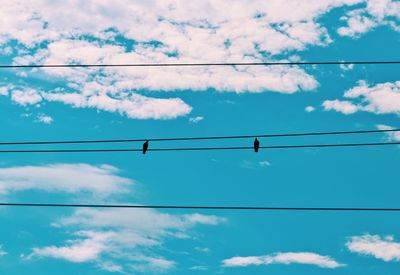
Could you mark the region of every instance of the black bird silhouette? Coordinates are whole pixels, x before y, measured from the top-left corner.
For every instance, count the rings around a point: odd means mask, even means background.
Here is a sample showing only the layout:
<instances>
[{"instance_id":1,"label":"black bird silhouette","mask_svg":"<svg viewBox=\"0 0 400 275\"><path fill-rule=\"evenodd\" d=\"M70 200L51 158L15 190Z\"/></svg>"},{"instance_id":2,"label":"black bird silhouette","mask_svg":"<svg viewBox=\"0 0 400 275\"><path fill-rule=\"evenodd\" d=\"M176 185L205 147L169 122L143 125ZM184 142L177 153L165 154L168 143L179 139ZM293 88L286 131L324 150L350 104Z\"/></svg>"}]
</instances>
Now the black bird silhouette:
<instances>
[{"instance_id":1,"label":"black bird silhouette","mask_svg":"<svg viewBox=\"0 0 400 275\"><path fill-rule=\"evenodd\" d=\"M257 152L258 152L258 151L260 144L260 143L257 138L255 138L254 143L254 151Z\"/></svg>"},{"instance_id":2,"label":"black bird silhouette","mask_svg":"<svg viewBox=\"0 0 400 275\"><path fill-rule=\"evenodd\" d=\"M143 155L144 153L145 155L147 151L149 146L149 142L147 139L143 145L142 150Z\"/></svg>"}]
</instances>

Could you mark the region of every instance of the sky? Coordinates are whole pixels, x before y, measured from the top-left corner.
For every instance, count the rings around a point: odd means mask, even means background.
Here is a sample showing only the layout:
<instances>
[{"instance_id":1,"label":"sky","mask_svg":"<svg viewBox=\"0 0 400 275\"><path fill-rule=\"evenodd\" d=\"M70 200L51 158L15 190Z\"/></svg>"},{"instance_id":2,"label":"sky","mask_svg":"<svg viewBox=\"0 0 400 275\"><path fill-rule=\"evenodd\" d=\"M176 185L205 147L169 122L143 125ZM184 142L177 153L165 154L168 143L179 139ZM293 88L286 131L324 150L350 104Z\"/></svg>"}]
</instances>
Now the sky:
<instances>
[{"instance_id":1,"label":"sky","mask_svg":"<svg viewBox=\"0 0 400 275\"><path fill-rule=\"evenodd\" d=\"M185 67L1 69L0 76L1 141L78 140L269 134L305 132L369 130L400 128L400 82L397 65L323 65L317 66L267 66ZM398 274L400 258L400 214L379 212L267 212L255 211L58 208L25 208L1 207L0 212L0 269L2 274L272 274L351 274L355 275ZM0 64L74 64L260 62L382 60L400 60L400 2L393 0L271 0L267 1L217 0L180 1L176 0L64 0L3 0L0 12ZM0 161L0 201L5 202L28 203L78 203L89 204L110 203L174 205L219 205L305 207L398 207L398 169L400 150L398 146L375 147L263 150L256 154L252 150L218 151L140 152L53 154L2 154ZM394 132L351 136L327 136L275 138L260 138L261 146L326 143L373 142L400 141L400 135ZM252 146L253 139L207 141L151 142L149 148L227 146ZM18 149L141 148L141 143L44 146L19 146Z\"/></svg>"}]
</instances>

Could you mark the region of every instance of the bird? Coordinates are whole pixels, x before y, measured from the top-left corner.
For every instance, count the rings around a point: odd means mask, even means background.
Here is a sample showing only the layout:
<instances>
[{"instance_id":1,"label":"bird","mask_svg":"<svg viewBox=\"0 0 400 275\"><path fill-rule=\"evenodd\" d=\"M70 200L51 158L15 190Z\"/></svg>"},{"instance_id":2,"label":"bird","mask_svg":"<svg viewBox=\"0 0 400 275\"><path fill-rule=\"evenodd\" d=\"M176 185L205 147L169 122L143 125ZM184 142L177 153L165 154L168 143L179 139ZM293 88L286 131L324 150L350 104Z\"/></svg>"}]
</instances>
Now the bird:
<instances>
[{"instance_id":1,"label":"bird","mask_svg":"<svg viewBox=\"0 0 400 275\"><path fill-rule=\"evenodd\" d=\"M149 146L149 142L150 141L146 140L143 145L142 149L142 153L145 154L146 154L147 151Z\"/></svg>"},{"instance_id":2,"label":"bird","mask_svg":"<svg viewBox=\"0 0 400 275\"><path fill-rule=\"evenodd\" d=\"M257 152L258 152L258 151L260 144L260 143L257 138L255 138L254 143L254 151Z\"/></svg>"}]
</instances>

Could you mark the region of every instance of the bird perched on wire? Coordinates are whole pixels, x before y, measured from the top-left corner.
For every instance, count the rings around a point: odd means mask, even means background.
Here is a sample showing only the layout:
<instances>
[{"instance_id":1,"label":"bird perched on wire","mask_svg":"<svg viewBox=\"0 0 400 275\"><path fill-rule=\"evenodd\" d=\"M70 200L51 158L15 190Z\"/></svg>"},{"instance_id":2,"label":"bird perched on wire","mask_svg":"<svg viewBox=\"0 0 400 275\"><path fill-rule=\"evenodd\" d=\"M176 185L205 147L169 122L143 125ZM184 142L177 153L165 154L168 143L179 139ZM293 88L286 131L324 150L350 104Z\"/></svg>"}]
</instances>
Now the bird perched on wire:
<instances>
[{"instance_id":1,"label":"bird perched on wire","mask_svg":"<svg viewBox=\"0 0 400 275\"><path fill-rule=\"evenodd\" d=\"M257 152L258 152L258 151L260 144L260 143L257 138L255 138L254 143L254 151Z\"/></svg>"},{"instance_id":2,"label":"bird perched on wire","mask_svg":"<svg viewBox=\"0 0 400 275\"><path fill-rule=\"evenodd\" d=\"M145 154L146 154L147 151L149 146L149 142L150 141L146 140L143 145L142 149L142 153Z\"/></svg>"}]
</instances>

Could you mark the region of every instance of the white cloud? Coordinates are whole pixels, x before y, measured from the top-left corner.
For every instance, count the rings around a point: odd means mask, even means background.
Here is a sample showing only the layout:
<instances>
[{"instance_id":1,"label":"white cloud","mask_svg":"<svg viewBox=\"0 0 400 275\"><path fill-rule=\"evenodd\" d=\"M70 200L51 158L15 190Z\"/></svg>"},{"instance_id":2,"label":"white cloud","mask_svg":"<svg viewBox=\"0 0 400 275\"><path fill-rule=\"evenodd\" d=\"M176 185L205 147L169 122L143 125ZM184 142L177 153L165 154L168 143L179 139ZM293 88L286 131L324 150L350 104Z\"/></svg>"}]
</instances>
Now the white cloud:
<instances>
[{"instance_id":1,"label":"white cloud","mask_svg":"<svg viewBox=\"0 0 400 275\"><path fill-rule=\"evenodd\" d=\"M244 160L240 163L240 167L242 168L249 169L254 169L265 168L271 165L271 163L270 162L266 160L262 160L257 162L245 160Z\"/></svg>"},{"instance_id":2,"label":"white cloud","mask_svg":"<svg viewBox=\"0 0 400 275\"><path fill-rule=\"evenodd\" d=\"M137 210L133 209L129 210L123 209L106 211L102 211L90 209L80 209L72 216L64 218L59 221L58 225L63 226L70 226L74 225L87 226L99 228L106 227L123 227L142 231L150 235L153 233L157 235L164 235L164 233L161 234L165 229L178 227L189 228L198 224L215 225L224 221L225 219L215 216L204 215L196 213L179 216L159 213L155 211L142 209ZM154 220L158 220L157 224L153 224ZM131 218L133 214L136 218Z\"/></svg>"},{"instance_id":3,"label":"white cloud","mask_svg":"<svg viewBox=\"0 0 400 275\"><path fill-rule=\"evenodd\" d=\"M365 235L351 237L347 244L347 248L352 252L364 255L368 255L386 261L400 261L400 242L395 242L393 236L380 237L379 235L375 235L363 234Z\"/></svg>"},{"instance_id":4,"label":"white cloud","mask_svg":"<svg viewBox=\"0 0 400 275\"><path fill-rule=\"evenodd\" d=\"M70 105L76 108L95 108L103 111L119 113L129 118L144 119L170 119L190 113L192 108L179 98L161 98L147 97L136 93L112 91L111 94L100 89L105 89L104 85L93 83L85 83L85 88L83 92L67 92L60 88L50 91L41 91L24 86L16 88L11 85L0 87L0 95L8 96L11 93L11 100L22 106L33 105L43 101L54 102L61 102L65 104ZM51 116L45 115L38 115L38 121L48 124L52 122Z\"/></svg>"},{"instance_id":5,"label":"white cloud","mask_svg":"<svg viewBox=\"0 0 400 275\"><path fill-rule=\"evenodd\" d=\"M359 85L347 91L344 95L347 98L356 99L361 98L365 105L358 104L366 111L373 112L379 114L396 113L400 113L400 80L393 83L388 82L375 85L376 86L369 87L365 81L360 81Z\"/></svg>"},{"instance_id":6,"label":"white cloud","mask_svg":"<svg viewBox=\"0 0 400 275\"><path fill-rule=\"evenodd\" d=\"M23 89L17 90L13 90L11 96L11 100L22 106L31 105L35 104L41 101L42 99L40 92L35 89L24 87Z\"/></svg>"},{"instance_id":7,"label":"white cloud","mask_svg":"<svg viewBox=\"0 0 400 275\"><path fill-rule=\"evenodd\" d=\"M163 91L192 89L201 91L205 91L211 88L220 91L227 91L239 93L244 92L262 92L270 90L285 93L292 93L302 90L314 90L318 84L316 80L299 67L248 67L244 66L238 67L211 67L179 67L125 68L81 69L45 69L41 71L53 76L65 78L77 88L79 92L85 95L91 95L99 93L118 94L141 89ZM125 63L156 63L197 62L206 62L202 56L186 58L169 57L166 46L155 47L145 46L138 46L134 52L125 52L124 47L110 46L102 46L93 42L70 40L60 40L49 44L48 49L44 49L33 55L20 56L14 61L19 64L26 64L31 62L52 64L69 63L73 60L77 63L108 63L112 64ZM221 51L220 56L209 61L213 63L215 59L222 60L228 60L225 51ZM257 59L249 57L240 57L240 61L257 61ZM88 49L96 53L88 56L82 54ZM207 47L207 53L211 45L202 45ZM221 45L216 47L220 51L219 47L225 47ZM197 50L194 54L198 55Z\"/></svg>"},{"instance_id":8,"label":"white cloud","mask_svg":"<svg viewBox=\"0 0 400 275\"><path fill-rule=\"evenodd\" d=\"M44 94L44 98L49 101L62 102L77 108L94 108L109 112L116 112L126 116L129 118L146 119L169 119L188 114L193 109L179 98L170 98L168 99L148 97L137 94L126 95L120 94L118 99L106 94L97 94L86 96L79 93L53 93Z\"/></svg>"},{"instance_id":9,"label":"white cloud","mask_svg":"<svg viewBox=\"0 0 400 275\"><path fill-rule=\"evenodd\" d=\"M89 1L77 8L75 1L55 1L45 0L19 1L5 0L1 11L0 42L6 46L11 41L17 41L15 63L19 64L40 63L112 63L235 62L255 62L273 60L276 55L293 51L301 51L310 46L325 46L333 42L326 28L317 22L320 17L335 8L357 5L364 0L312 0L308 1L292 0L283 2L279 0L263 1L251 1L237 0L232 3L208 0L193 4L180 0L130 1L126 0L108 1ZM17 93L12 99L22 105L34 104L42 100L59 102L81 108L93 108L121 114L130 118L147 119L171 119L189 114L192 108L179 98L153 98L138 94L148 90L165 91L186 90L190 89L202 91L212 89L222 92L259 92L273 91L283 93L314 90L318 85L318 81L301 67L259 67L133 68L69 68L43 69L35 73L43 79L64 82L68 88L60 85L60 89L49 92L43 92L38 95ZM136 41L135 46L129 46L122 38ZM86 14L97 14L88 20ZM40 44L45 47L34 47Z\"/></svg>"},{"instance_id":10,"label":"white cloud","mask_svg":"<svg viewBox=\"0 0 400 275\"><path fill-rule=\"evenodd\" d=\"M354 64L341 64L339 65L340 69L342 69L344 71L348 71L353 69L354 68Z\"/></svg>"},{"instance_id":11,"label":"white cloud","mask_svg":"<svg viewBox=\"0 0 400 275\"><path fill-rule=\"evenodd\" d=\"M364 2L364 6L361 8L347 12L347 14L341 18L347 25L339 28L338 33L343 36L357 37L365 33L378 26L388 25L397 31L400 31L399 25L400 13L400 3L395 0L369 0Z\"/></svg>"},{"instance_id":12,"label":"white cloud","mask_svg":"<svg viewBox=\"0 0 400 275\"><path fill-rule=\"evenodd\" d=\"M103 233L97 232L84 231L78 232L76 234L83 237L88 237L84 239L70 241L69 245L62 247L51 246L42 248L34 248L32 253L30 257L34 256L45 257L50 257L58 259L62 259L73 262L79 263L83 262L92 261L98 258L101 252L105 250L105 242L114 234L110 233Z\"/></svg>"},{"instance_id":13,"label":"white cloud","mask_svg":"<svg viewBox=\"0 0 400 275\"><path fill-rule=\"evenodd\" d=\"M118 272L122 273L123 271L123 267L120 265L116 264L112 262L104 261L101 262L97 264L100 268L101 269L110 272Z\"/></svg>"},{"instance_id":14,"label":"white cloud","mask_svg":"<svg viewBox=\"0 0 400 275\"><path fill-rule=\"evenodd\" d=\"M331 100L325 100L322 105L324 108L324 109L328 111L333 110L340 112L347 115L352 114L358 111L358 107L350 102L349 101Z\"/></svg>"},{"instance_id":15,"label":"white cloud","mask_svg":"<svg viewBox=\"0 0 400 275\"><path fill-rule=\"evenodd\" d=\"M39 257L46 257L65 260L72 262L90 262L105 270L130 271L136 271L145 273L166 271L175 267L176 263L157 255L157 251L161 248L168 239L179 239L186 240L191 238L189 234L196 225L217 225L225 221L224 218L199 214L199 213L180 215L165 214L151 209L78 209L71 215L63 218L53 224L58 228L64 228L68 231L72 231L73 238L67 241L64 245L56 246L35 247L27 258L32 259Z\"/></svg>"},{"instance_id":16,"label":"white cloud","mask_svg":"<svg viewBox=\"0 0 400 275\"><path fill-rule=\"evenodd\" d=\"M5 256L7 253L3 248L1 244L0 246L0 257Z\"/></svg>"},{"instance_id":17,"label":"white cloud","mask_svg":"<svg viewBox=\"0 0 400 275\"><path fill-rule=\"evenodd\" d=\"M394 1L360 0L326 0L254 1L236 0L232 3L207 0L194 4L181 0L128 1L122 0L97 2L93 0L77 7L74 1L57 1L43 0L21 1L5 0L1 11L0 42L5 47L16 41L14 63L18 64L41 63L49 64L72 63L163 63L186 62L248 62L271 61L282 54L296 55L290 51L302 51L311 46L326 46L333 42L326 28L319 23L319 18L333 9L346 7L358 9L349 11L343 19L349 25L339 29L339 33L350 35L367 31L373 27L373 22L388 24L397 29L396 22L389 18L398 18L400 5ZM208 67L128 68L63 68L34 70L34 75L58 85L58 89L47 91L40 87L26 87L11 93L11 100L25 106L45 101L54 101L81 108L92 108L115 113L136 119L172 119L189 114L193 108L179 98L151 97L147 94L148 90L161 92L194 90L203 91L212 90L239 93L249 92L258 93L270 91L290 94L295 92L315 90L318 85L317 80L301 67L292 66L222 67ZM97 14L88 20L86 14ZM132 47L127 40L136 42Z\"/></svg>"},{"instance_id":18,"label":"white cloud","mask_svg":"<svg viewBox=\"0 0 400 275\"><path fill-rule=\"evenodd\" d=\"M385 132L388 141L400 141L400 132L396 131L391 131L393 132ZM380 130L391 130L395 129L394 127L386 125L381 124L376 127Z\"/></svg>"},{"instance_id":19,"label":"white cloud","mask_svg":"<svg viewBox=\"0 0 400 275\"><path fill-rule=\"evenodd\" d=\"M236 256L238 257L234 257L227 259L223 260L223 266L228 267L239 267L237 266L243 267L251 265L259 265L266 264L266 262L264 260L263 256L248 256L244 257Z\"/></svg>"},{"instance_id":20,"label":"white cloud","mask_svg":"<svg viewBox=\"0 0 400 275\"><path fill-rule=\"evenodd\" d=\"M96 166L82 163L80 164L55 164L39 166L20 166L8 168L0 168L0 194L5 195L12 193L31 190L40 190L48 192L63 192L71 194L85 192L101 197L105 197L116 194L126 193L133 184L132 180L116 175L120 171L113 166L105 165Z\"/></svg>"},{"instance_id":21,"label":"white cloud","mask_svg":"<svg viewBox=\"0 0 400 275\"><path fill-rule=\"evenodd\" d=\"M371 87L364 81L359 81L357 86L350 89L344 93L344 97L350 101L328 100L323 103L325 110L335 110L347 114L351 114L360 111L365 111L377 114L400 114L400 81L381 83Z\"/></svg>"},{"instance_id":22,"label":"white cloud","mask_svg":"<svg viewBox=\"0 0 400 275\"><path fill-rule=\"evenodd\" d=\"M352 11L342 18L342 20L345 20L347 24L348 25L344 27L340 27L338 30L339 35L344 36L351 36L356 37L367 32L373 28L377 26L378 23L372 19L366 16L362 15L363 11L362 9L358 10Z\"/></svg>"},{"instance_id":23,"label":"white cloud","mask_svg":"<svg viewBox=\"0 0 400 275\"><path fill-rule=\"evenodd\" d=\"M345 265L337 262L329 256L323 256L315 253L305 252L288 252L284 253L278 253L270 255L260 256L234 257L228 259L224 259L222 263L224 267L243 267L253 265L257 265L284 264L303 264L314 265L318 266L322 268L328 268L332 269L344 266Z\"/></svg>"},{"instance_id":24,"label":"white cloud","mask_svg":"<svg viewBox=\"0 0 400 275\"><path fill-rule=\"evenodd\" d=\"M13 48L9 46L5 47L0 47L0 54L7 56L12 54L13 52Z\"/></svg>"},{"instance_id":25,"label":"white cloud","mask_svg":"<svg viewBox=\"0 0 400 275\"><path fill-rule=\"evenodd\" d=\"M46 124L50 124L53 123L54 119L50 116L43 114L39 114L37 117L36 121L42 123Z\"/></svg>"},{"instance_id":26,"label":"white cloud","mask_svg":"<svg viewBox=\"0 0 400 275\"><path fill-rule=\"evenodd\" d=\"M305 109L305 111L309 113L315 111L315 107L311 106L307 106Z\"/></svg>"},{"instance_id":27,"label":"white cloud","mask_svg":"<svg viewBox=\"0 0 400 275\"><path fill-rule=\"evenodd\" d=\"M210 252L210 249L206 247L195 247L195 250L199 252L206 253Z\"/></svg>"},{"instance_id":28,"label":"white cloud","mask_svg":"<svg viewBox=\"0 0 400 275\"><path fill-rule=\"evenodd\" d=\"M196 213L192 214L183 216L188 223L191 224L202 224L215 225L220 224L220 223L225 221L225 219L223 219L217 216L209 215L204 215Z\"/></svg>"},{"instance_id":29,"label":"white cloud","mask_svg":"<svg viewBox=\"0 0 400 275\"><path fill-rule=\"evenodd\" d=\"M189 118L189 122L197 124L195 123L197 123L205 119L204 118L203 116L195 116L197 117L193 117Z\"/></svg>"},{"instance_id":30,"label":"white cloud","mask_svg":"<svg viewBox=\"0 0 400 275\"><path fill-rule=\"evenodd\" d=\"M143 273L147 274L150 273L163 273L169 271L175 267L176 263L174 261L163 259L165 258L145 257L139 257L134 260L138 262L136 263L131 265L132 270Z\"/></svg>"},{"instance_id":31,"label":"white cloud","mask_svg":"<svg viewBox=\"0 0 400 275\"><path fill-rule=\"evenodd\" d=\"M62 243L50 245L33 247L28 256L21 256L27 260L46 258L60 259L74 263L91 263L96 267L111 272L125 272L130 273L134 271L146 273L153 272L161 272L173 269L177 263L159 256L167 240L174 239L185 241L193 239L191 234L195 227L199 225L215 226L224 223L227 219L216 216L197 213L176 215L163 213L150 209L106 209L78 208L71 215L65 216L52 223L54 229L62 230L68 234L68 239ZM23 166L7 168L0 168L0 194L4 196L23 191L46 191L44 192L86 195L87 193L100 199L115 199L116 195L131 193L135 182L128 178L119 176L120 171L115 167L108 165L91 165L83 164L57 164L37 166Z\"/></svg>"},{"instance_id":32,"label":"white cloud","mask_svg":"<svg viewBox=\"0 0 400 275\"><path fill-rule=\"evenodd\" d=\"M82 34L89 34L102 39L112 39L116 32L108 30L112 27L118 32L132 39L140 41L165 41L177 46L185 42L183 46L192 45L187 50L193 52L202 45L209 34L208 25L219 26L215 37L221 39L229 35L231 30L236 30L231 36L240 41L245 35L258 40L270 29L268 24L288 23L294 26L281 26L282 32L275 35L286 35L287 39L293 44L292 40L300 44L314 42L317 38L321 30L309 24L315 24L312 20L334 8L363 2L359 0L346 0L306 1L293 0L283 3L279 1L236 1L232 4L221 1L203 1L194 5L190 5L184 1L169 1L133 2L126 0L119 0L115 2L103 2L91 1L77 8L74 1L55 2L48 0L34 0L27 2L17 2L9 0L5 2L2 11L3 24L0 29L1 37L3 41L14 39L29 46L38 43L48 40L56 40L62 37L75 36ZM182 35L179 27L171 28L172 23L183 25L187 35ZM87 21L87 14L97 14ZM74 18L74 20L68 20L64 18ZM289 14L287 10L294 11ZM227 12L221 13L221 9ZM283 44L283 48L289 47ZM194 42L189 42L189 38Z\"/></svg>"},{"instance_id":33,"label":"white cloud","mask_svg":"<svg viewBox=\"0 0 400 275\"><path fill-rule=\"evenodd\" d=\"M207 266L203 266L199 265L197 266L193 266L188 269L192 270L199 271L204 271L208 270L208 267Z\"/></svg>"},{"instance_id":34,"label":"white cloud","mask_svg":"<svg viewBox=\"0 0 400 275\"><path fill-rule=\"evenodd\" d=\"M9 87L5 86L1 87L0 88L0 95L4 96L8 96L9 94Z\"/></svg>"},{"instance_id":35,"label":"white cloud","mask_svg":"<svg viewBox=\"0 0 400 275\"><path fill-rule=\"evenodd\" d=\"M264 160L263 161L259 161L259 165L262 167L266 167L271 165L272 164L268 161Z\"/></svg>"}]
</instances>

